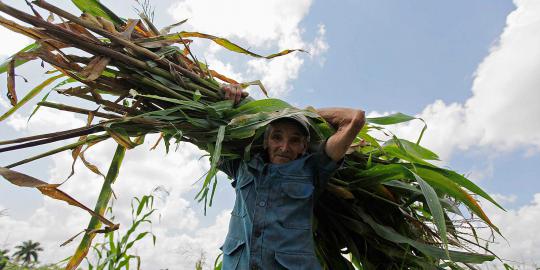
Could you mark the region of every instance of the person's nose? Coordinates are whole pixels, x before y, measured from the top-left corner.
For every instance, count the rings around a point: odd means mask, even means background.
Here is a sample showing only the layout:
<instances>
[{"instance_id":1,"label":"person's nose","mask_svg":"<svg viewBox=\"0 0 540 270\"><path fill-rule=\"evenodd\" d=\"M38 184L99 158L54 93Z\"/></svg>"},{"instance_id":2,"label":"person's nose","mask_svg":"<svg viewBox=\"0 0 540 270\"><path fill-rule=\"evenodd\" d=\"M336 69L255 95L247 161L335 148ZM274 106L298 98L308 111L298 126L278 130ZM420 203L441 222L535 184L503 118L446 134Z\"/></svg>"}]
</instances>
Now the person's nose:
<instances>
[{"instance_id":1,"label":"person's nose","mask_svg":"<svg viewBox=\"0 0 540 270\"><path fill-rule=\"evenodd\" d=\"M283 141L279 146L279 148L282 153L286 153L290 152L290 143L287 141Z\"/></svg>"}]
</instances>

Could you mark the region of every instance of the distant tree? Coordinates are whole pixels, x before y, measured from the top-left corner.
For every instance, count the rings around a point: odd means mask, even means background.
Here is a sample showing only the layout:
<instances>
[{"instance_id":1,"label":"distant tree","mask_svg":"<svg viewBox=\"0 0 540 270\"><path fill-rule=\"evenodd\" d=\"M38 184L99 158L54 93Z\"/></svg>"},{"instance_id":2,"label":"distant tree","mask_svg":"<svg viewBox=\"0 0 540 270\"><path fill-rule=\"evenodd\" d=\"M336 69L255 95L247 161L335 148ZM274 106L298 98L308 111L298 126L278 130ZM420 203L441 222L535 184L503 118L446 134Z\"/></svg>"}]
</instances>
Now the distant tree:
<instances>
[{"instance_id":1,"label":"distant tree","mask_svg":"<svg viewBox=\"0 0 540 270\"><path fill-rule=\"evenodd\" d=\"M7 264L9 260L9 256L7 255L9 252L9 250L5 249L0 249L0 270L4 269Z\"/></svg>"},{"instance_id":2,"label":"distant tree","mask_svg":"<svg viewBox=\"0 0 540 270\"><path fill-rule=\"evenodd\" d=\"M38 260L38 252L43 251L43 248L41 247L39 242L34 242L31 240L23 242L21 245L14 247L18 250L12 255L16 258L23 261L23 265L28 265L33 262L37 262Z\"/></svg>"}]
</instances>

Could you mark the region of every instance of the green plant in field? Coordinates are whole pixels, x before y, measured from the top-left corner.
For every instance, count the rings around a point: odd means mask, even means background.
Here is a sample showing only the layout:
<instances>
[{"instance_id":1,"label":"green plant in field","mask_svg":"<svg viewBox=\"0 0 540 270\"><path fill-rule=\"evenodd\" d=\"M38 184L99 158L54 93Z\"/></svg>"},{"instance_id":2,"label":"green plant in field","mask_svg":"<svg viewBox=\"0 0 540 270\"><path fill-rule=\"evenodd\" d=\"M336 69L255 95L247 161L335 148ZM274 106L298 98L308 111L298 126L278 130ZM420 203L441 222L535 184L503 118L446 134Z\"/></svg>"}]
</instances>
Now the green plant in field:
<instances>
[{"instance_id":1,"label":"green plant in field","mask_svg":"<svg viewBox=\"0 0 540 270\"><path fill-rule=\"evenodd\" d=\"M9 252L9 250L5 249L0 249L0 270L3 270L7 264L9 260L10 259L8 254Z\"/></svg>"},{"instance_id":2,"label":"green plant in field","mask_svg":"<svg viewBox=\"0 0 540 270\"><path fill-rule=\"evenodd\" d=\"M15 139L0 142L1 153L73 138L77 141L0 168L0 175L15 185L36 188L46 196L67 202L86 211L92 215L82 240L67 265L68 270L76 269L88 252L96 235L106 232L108 242L93 247L101 261L91 267L122 267L139 258L126 253L134 243L147 235L143 233L131 240L132 231L121 237L111 233L120 227L103 216L112 196L112 186L117 178L126 151L142 144L147 134L160 134L160 140L168 152L171 142L188 141L210 154L210 169L203 179L200 191L195 198L206 207L212 205L217 185L217 164L220 159L247 159L262 148L261 139L265 126L276 118L300 114L310 118L314 143L323 141L334 133L334 129L311 108L299 109L282 100L245 98L238 106L224 99L219 83L238 83L198 61L189 48L193 38L206 38L234 52L267 59L284 55L297 50L284 50L266 57L249 51L223 38L197 32L182 31L170 34L171 26L158 30L147 15L141 16L141 20L120 18L97 0L71 0L84 14L76 16L43 0L35 0L30 4L62 18L62 22L46 21L35 8L31 15L0 2L0 11L33 26L28 27L0 17L0 25L37 40L0 65L0 73L7 73L8 95L12 107L0 116L1 122L53 84L50 92L42 97L30 117L43 107L87 115L87 125L79 128ZM369 118L345 157L344 164L333 177L315 205L314 236L317 255L325 269L464 269L496 258L477 235L476 230L483 226L500 233L479 204L479 197L501 208L485 191L461 174L435 165L438 156L420 144L426 125L415 142L402 139L385 130L384 126L413 121L424 121L411 116L397 113L383 117ZM74 164L79 158L89 170L105 178L94 209L90 209L59 189L59 185L48 183L15 171L11 168L64 151L71 151ZM51 65L50 77L18 99L15 84L15 68L37 57ZM91 146L111 138L118 144L108 171L104 174L83 157ZM51 93L91 102L90 108L47 101ZM266 92L259 81L239 84L243 87L258 85ZM139 210L135 218L143 223L146 217ZM82 50L85 54L74 54L70 47ZM374 133L381 131L385 136L375 137Z\"/></svg>"},{"instance_id":3,"label":"green plant in field","mask_svg":"<svg viewBox=\"0 0 540 270\"><path fill-rule=\"evenodd\" d=\"M38 242L34 242L31 240L27 240L29 241L24 241L22 244L15 247L16 250L13 255L14 256L16 260L22 260L24 266L25 265L30 265L33 263L37 263L38 261L38 252L43 251L43 248L39 245L42 245Z\"/></svg>"},{"instance_id":4,"label":"green plant in field","mask_svg":"<svg viewBox=\"0 0 540 270\"><path fill-rule=\"evenodd\" d=\"M155 246L156 236L150 231L141 231L141 225L148 224L152 224L151 217L156 210L154 207L154 197L151 195L146 195L139 198L134 198L132 202L132 222L130 227L123 235L118 232L109 232L104 235L104 242L97 243L92 246L92 255L97 259L93 262L87 258L88 270L100 270L105 269L112 270L129 269L135 265L136 269L140 269L141 257L130 253L137 243L150 235Z\"/></svg>"}]
</instances>

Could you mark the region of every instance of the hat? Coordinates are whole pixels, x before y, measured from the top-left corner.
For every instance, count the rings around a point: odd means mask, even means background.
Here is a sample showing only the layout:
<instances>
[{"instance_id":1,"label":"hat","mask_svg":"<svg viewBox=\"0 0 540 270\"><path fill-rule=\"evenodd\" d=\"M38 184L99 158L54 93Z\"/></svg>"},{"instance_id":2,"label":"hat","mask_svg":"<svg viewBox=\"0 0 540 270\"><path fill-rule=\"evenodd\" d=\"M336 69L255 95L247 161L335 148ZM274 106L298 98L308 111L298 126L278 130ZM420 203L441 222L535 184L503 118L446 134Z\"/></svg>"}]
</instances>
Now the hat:
<instances>
[{"instance_id":1,"label":"hat","mask_svg":"<svg viewBox=\"0 0 540 270\"><path fill-rule=\"evenodd\" d=\"M310 135L309 123L307 118L303 115L299 114L292 114L294 115L285 116L275 120L271 122L273 122L277 120L285 119L289 119L294 121L299 124L300 128L301 126L302 131L305 135L309 137Z\"/></svg>"},{"instance_id":2,"label":"hat","mask_svg":"<svg viewBox=\"0 0 540 270\"><path fill-rule=\"evenodd\" d=\"M304 115L300 114L291 114L293 115L288 115L277 118L271 121L270 124L277 121L284 120L291 120L298 124L302 132L307 138L308 142L310 138L309 120Z\"/></svg>"}]
</instances>

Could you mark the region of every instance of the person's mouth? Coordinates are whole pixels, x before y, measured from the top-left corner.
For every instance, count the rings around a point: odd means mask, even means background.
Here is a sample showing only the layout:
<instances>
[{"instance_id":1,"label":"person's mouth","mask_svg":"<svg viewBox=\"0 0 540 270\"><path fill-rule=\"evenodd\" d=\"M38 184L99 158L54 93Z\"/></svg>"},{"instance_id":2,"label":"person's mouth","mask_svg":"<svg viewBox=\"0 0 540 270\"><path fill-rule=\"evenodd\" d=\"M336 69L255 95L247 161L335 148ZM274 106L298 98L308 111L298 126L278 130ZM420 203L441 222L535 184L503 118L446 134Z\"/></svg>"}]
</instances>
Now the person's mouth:
<instances>
[{"instance_id":1,"label":"person's mouth","mask_svg":"<svg viewBox=\"0 0 540 270\"><path fill-rule=\"evenodd\" d=\"M276 155L277 157L283 159L288 160L292 159L288 156L282 155Z\"/></svg>"}]
</instances>

